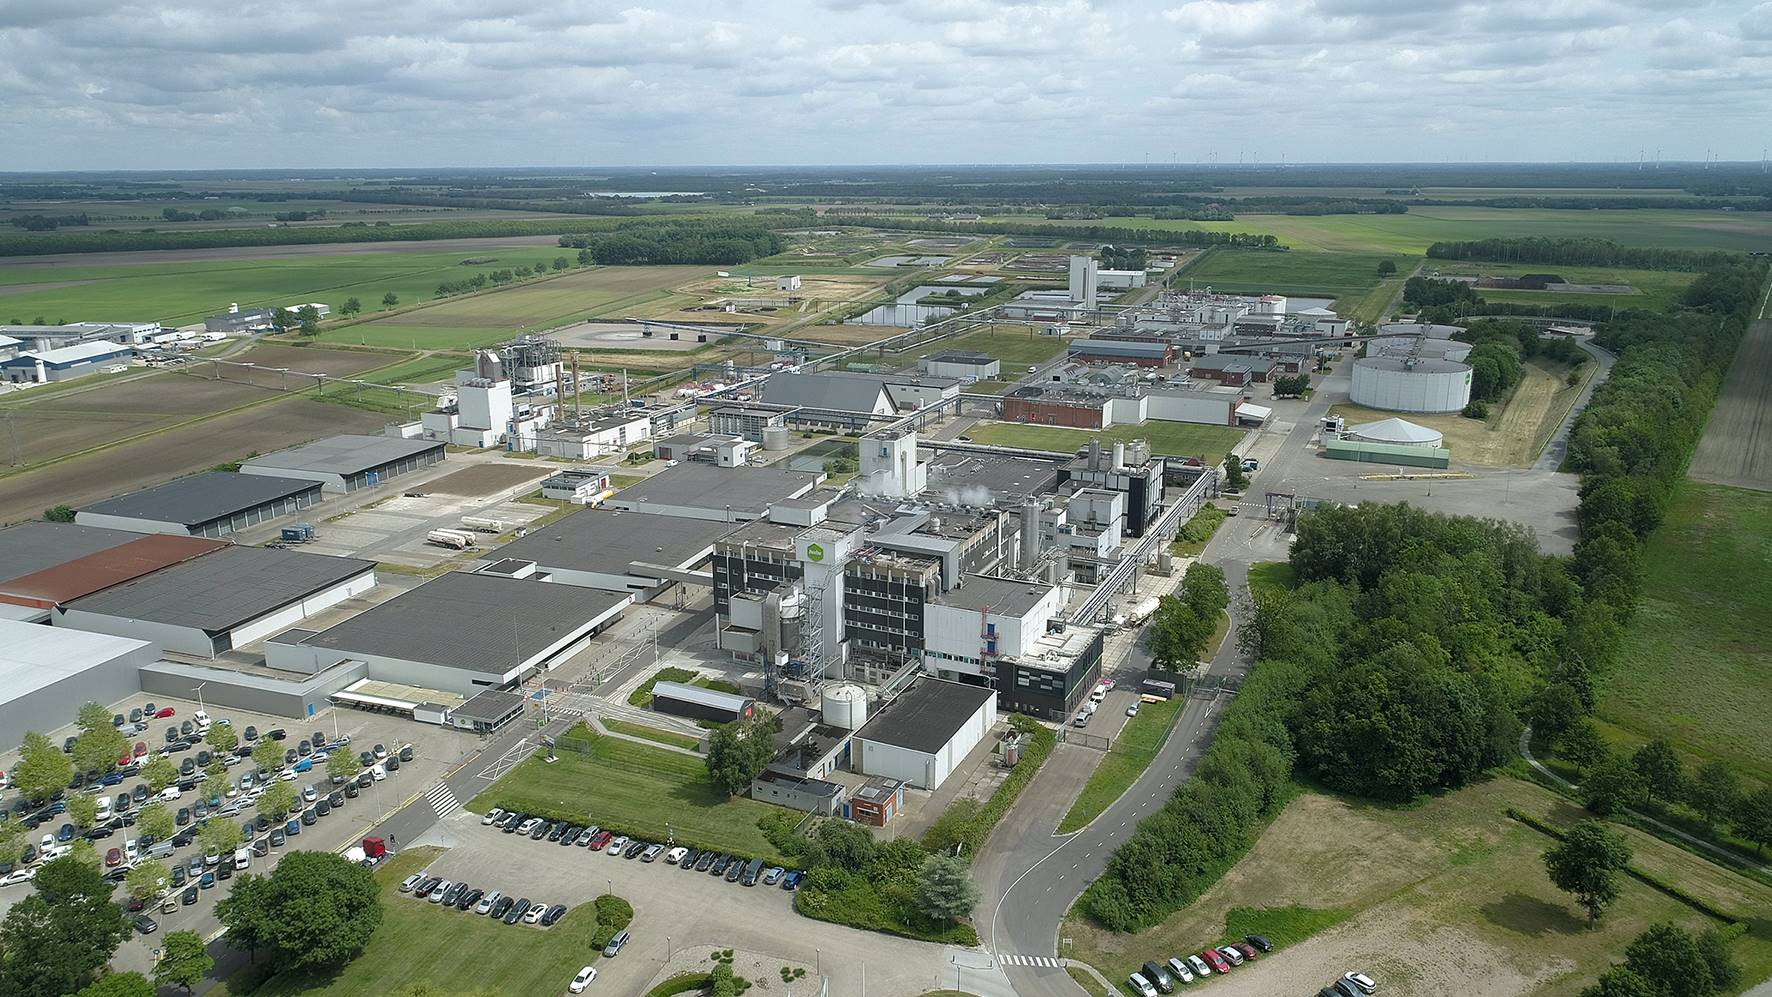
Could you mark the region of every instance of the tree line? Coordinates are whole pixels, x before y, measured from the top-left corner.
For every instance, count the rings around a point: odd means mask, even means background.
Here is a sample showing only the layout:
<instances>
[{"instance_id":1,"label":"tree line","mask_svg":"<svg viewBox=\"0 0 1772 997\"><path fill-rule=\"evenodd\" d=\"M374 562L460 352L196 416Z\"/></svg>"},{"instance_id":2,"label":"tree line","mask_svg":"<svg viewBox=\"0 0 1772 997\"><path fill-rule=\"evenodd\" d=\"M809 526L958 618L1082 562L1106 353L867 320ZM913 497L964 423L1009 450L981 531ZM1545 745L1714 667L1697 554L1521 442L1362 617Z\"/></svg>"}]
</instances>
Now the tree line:
<instances>
[{"instance_id":1,"label":"tree line","mask_svg":"<svg viewBox=\"0 0 1772 997\"><path fill-rule=\"evenodd\" d=\"M1584 238L1522 237L1436 242L1427 249L1427 257L1437 259L1615 267L1661 270L1701 271L1729 264L1738 254L1721 251L1672 249L1655 247L1628 247L1606 239Z\"/></svg>"},{"instance_id":2,"label":"tree line","mask_svg":"<svg viewBox=\"0 0 1772 997\"><path fill-rule=\"evenodd\" d=\"M443 298L507 284L546 274L551 269L548 264L537 262L533 266L527 265L490 271L476 272L470 277L439 283L434 293L434 298ZM573 259L564 255L554 258L551 267L552 271L557 273L575 266ZM587 265L590 261L589 250L580 250L576 265Z\"/></svg>"},{"instance_id":3,"label":"tree line","mask_svg":"<svg viewBox=\"0 0 1772 997\"><path fill-rule=\"evenodd\" d=\"M952 223L875 215L843 216L844 224L885 230L941 233L963 235L983 234L1030 235L1051 238L1098 240L1119 244L1134 243L1146 245L1217 246L1263 249L1282 249L1278 237L1266 234L1186 230L1140 229L1101 225L1056 227L1037 223L979 222Z\"/></svg>"},{"instance_id":4,"label":"tree line","mask_svg":"<svg viewBox=\"0 0 1772 997\"><path fill-rule=\"evenodd\" d=\"M779 235L761 223L747 219L717 218L689 220L652 220L622 223L610 231L560 236L561 247L586 249L597 263L605 265L693 264L732 265L779 253L786 247Z\"/></svg>"},{"instance_id":5,"label":"tree line","mask_svg":"<svg viewBox=\"0 0 1772 997\"><path fill-rule=\"evenodd\" d=\"M498 221L456 221L395 225L384 222L305 227L258 227L169 231L124 231L113 229L0 235L0 256L254 246L416 241L532 235L556 235L567 225L558 219L518 219ZM572 227L582 229L586 222L573 222Z\"/></svg>"}]
</instances>

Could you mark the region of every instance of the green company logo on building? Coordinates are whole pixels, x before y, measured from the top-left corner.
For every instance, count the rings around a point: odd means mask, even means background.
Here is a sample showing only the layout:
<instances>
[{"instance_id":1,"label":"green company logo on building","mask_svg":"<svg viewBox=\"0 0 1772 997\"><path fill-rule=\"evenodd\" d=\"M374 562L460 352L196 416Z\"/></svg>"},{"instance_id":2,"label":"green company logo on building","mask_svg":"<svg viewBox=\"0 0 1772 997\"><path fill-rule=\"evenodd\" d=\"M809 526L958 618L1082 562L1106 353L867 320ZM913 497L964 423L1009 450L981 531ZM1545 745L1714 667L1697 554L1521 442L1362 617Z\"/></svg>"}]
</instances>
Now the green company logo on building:
<instances>
[{"instance_id":1,"label":"green company logo on building","mask_svg":"<svg viewBox=\"0 0 1772 997\"><path fill-rule=\"evenodd\" d=\"M817 543L809 543L806 549L806 555L809 561L818 562L823 561L825 554L824 548Z\"/></svg>"}]
</instances>

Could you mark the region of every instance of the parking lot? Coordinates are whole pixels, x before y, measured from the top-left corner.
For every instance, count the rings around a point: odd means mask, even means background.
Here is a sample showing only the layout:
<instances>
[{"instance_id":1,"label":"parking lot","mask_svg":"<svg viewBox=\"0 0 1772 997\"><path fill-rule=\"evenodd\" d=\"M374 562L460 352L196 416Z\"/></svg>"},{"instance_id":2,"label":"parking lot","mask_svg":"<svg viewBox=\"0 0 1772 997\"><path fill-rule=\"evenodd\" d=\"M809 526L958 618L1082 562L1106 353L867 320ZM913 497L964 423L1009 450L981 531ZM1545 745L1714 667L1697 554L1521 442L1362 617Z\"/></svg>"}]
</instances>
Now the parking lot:
<instances>
[{"instance_id":1,"label":"parking lot","mask_svg":"<svg viewBox=\"0 0 1772 997\"><path fill-rule=\"evenodd\" d=\"M576 907L608 891L628 899L635 908L628 946L616 957L599 961L597 986L605 993L638 994L671 972L686 969L685 956L705 967L708 949L735 948L787 962L802 963L831 977L831 993L860 993L865 970L868 993L878 997L913 996L954 983L954 958L977 964L983 958L979 953L870 933L804 918L793 912L793 894L777 886L749 886L667 864L662 856L653 863L609 856L608 851L533 840L480 824L480 817L466 811L439 823L420 843L448 848L428 869L429 874L540 902ZM978 991L968 973L967 990Z\"/></svg>"},{"instance_id":2,"label":"parking lot","mask_svg":"<svg viewBox=\"0 0 1772 997\"><path fill-rule=\"evenodd\" d=\"M346 750L356 753L380 743L396 753L402 744L413 744L413 758L346 801L345 806L320 817L264 856L253 856L250 872L265 875L288 850L339 851L357 842L384 818L418 797L479 743L475 736L385 715L334 709L300 722L208 705L206 712L217 722L226 718L240 735L251 725L263 736L277 728L287 732L283 744L292 749L318 729L327 739L350 738ZM117 954L113 963L121 969L149 970L159 938L170 930L191 930L209 938L220 926L214 915L214 903L232 884L219 878L211 888L200 888L195 902L164 913L157 906L147 912L160 929L147 937L134 933ZM164 729L190 720L201 706L195 701L154 697L155 707L174 709L171 717L152 720L148 729L129 737L147 743L151 759L166 743ZM137 835L132 818L141 805L132 803L126 825L93 842L101 860L112 847L122 850ZM313 784L342 792L342 786L331 786L322 765L292 780L296 789ZM175 847L172 857L161 860L170 868L203 856L199 843ZM31 889L28 883L0 888L0 916ZM68 819L59 813L27 834L34 845L43 833L55 834ZM229 767L226 777L235 783L256 768L249 758L240 758ZM115 713L128 714L150 701L148 696L136 696L107 706ZM193 809L198 795L193 789L165 802L170 811ZM102 790L108 796L132 792L142 780L132 775ZM244 803L236 814L208 817L239 823L256 816L256 808ZM58 745L78 731L71 723L47 732ZM177 765L209 747L200 743L187 750L167 755ZM0 798L10 812L18 801L16 792L7 789ZM17 763L16 751L0 757L0 769L9 770ZM120 903L127 898L120 883L116 895ZM270 836L268 828L246 843ZM171 891L173 899L181 899L182 887ZM179 830L203 823L194 820ZM218 871L214 864L203 871Z\"/></svg>"}]
</instances>

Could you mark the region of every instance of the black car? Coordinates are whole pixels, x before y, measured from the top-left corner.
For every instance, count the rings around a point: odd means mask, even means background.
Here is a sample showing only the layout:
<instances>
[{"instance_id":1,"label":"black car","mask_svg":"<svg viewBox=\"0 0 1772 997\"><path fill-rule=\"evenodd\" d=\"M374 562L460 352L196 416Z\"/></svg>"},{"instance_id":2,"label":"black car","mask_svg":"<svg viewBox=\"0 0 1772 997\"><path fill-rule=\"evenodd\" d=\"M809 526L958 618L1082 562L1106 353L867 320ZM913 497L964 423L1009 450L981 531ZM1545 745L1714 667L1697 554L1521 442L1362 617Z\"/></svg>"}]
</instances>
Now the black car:
<instances>
[{"instance_id":1,"label":"black car","mask_svg":"<svg viewBox=\"0 0 1772 997\"><path fill-rule=\"evenodd\" d=\"M322 748L327 742L327 737L322 729L316 729L312 734L310 738L312 744L317 748Z\"/></svg>"},{"instance_id":2,"label":"black car","mask_svg":"<svg viewBox=\"0 0 1772 997\"><path fill-rule=\"evenodd\" d=\"M192 818L192 814L190 809L186 807L180 807L177 811L175 817L176 825L182 827L190 823Z\"/></svg>"},{"instance_id":3,"label":"black car","mask_svg":"<svg viewBox=\"0 0 1772 997\"><path fill-rule=\"evenodd\" d=\"M501 824L502 833L513 834L527 816L523 814L517 813L508 816Z\"/></svg>"},{"instance_id":4,"label":"black car","mask_svg":"<svg viewBox=\"0 0 1772 997\"><path fill-rule=\"evenodd\" d=\"M284 845L286 840L283 830L280 828L272 830L269 835L269 842L272 847L280 847Z\"/></svg>"},{"instance_id":5,"label":"black car","mask_svg":"<svg viewBox=\"0 0 1772 997\"><path fill-rule=\"evenodd\" d=\"M217 867L215 873L217 879L224 881L231 879L233 872L233 866L231 861L223 861Z\"/></svg>"},{"instance_id":6,"label":"black car","mask_svg":"<svg viewBox=\"0 0 1772 997\"><path fill-rule=\"evenodd\" d=\"M64 741L62 749L65 754L71 754L74 746L77 740L76 736L69 736Z\"/></svg>"},{"instance_id":7,"label":"black car","mask_svg":"<svg viewBox=\"0 0 1772 997\"><path fill-rule=\"evenodd\" d=\"M187 846L195 840L198 831L197 827L193 826L184 829L175 834L170 840L176 849Z\"/></svg>"},{"instance_id":8,"label":"black car","mask_svg":"<svg viewBox=\"0 0 1772 997\"><path fill-rule=\"evenodd\" d=\"M623 853L623 859L633 860L643 853L650 847L650 842L635 840L631 842Z\"/></svg>"},{"instance_id":9,"label":"black car","mask_svg":"<svg viewBox=\"0 0 1772 997\"><path fill-rule=\"evenodd\" d=\"M451 907L466 889L466 883L452 883L449 887L442 892L441 904Z\"/></svg>"},{"instance_id":10,"label":"black car","mask_svg":"<svg viewBox=\"0 0 1772 997\"><path fill-rule=\"evenodd\" d=\"M131 798L133 802L138 804L146 801L149 795L148 788L145 783L138 783L131 792Z\"/></svg>"},{"instance_id":11,"label":"black car","mask_svg":"<svg viewBox=\"0 0 1772 997\"><path fill-rule=\"evenodd\" d=\"M268 830L270 825L269 817L262 813L257 815L253 822L255 832L262 833Z\"/></svg>"},{"instance_id":12,"label":"black car","mask_svg":"<svg viewBox=\"0 0 1772 997\"><path fill-rule=\"evenodd\" d=\"M503 917L503 922L508 925L516 924L528 910L531 904L527 897L518 899L515 903Z\"/></svg>"},{"instance_id":13,"label":"black car","mask_svg":"<svg viewBox=\"0 0 1772 997\"><path fill-rule=\"evenodd\" d=\"M114 810L119 814L130 809L132 802L132 798L130 793L125 792L117 794L114 800Z\"/></svg>"},{"instance_id":14,"label":"black car","mask_svg":"<svg viewBox=\"0 0 1772 997\"><path fill-rule=\"evenodd\" d=\"M473 889L466 892L457 900L456 907L457 911L465 911L470 909L479 902L484 895L484 891L480 889Z\"/></svg>"},{"instance_id":15,"label":"black car","mask_svg":"<svg viewBox=\"0 0 1772 997\"><path fill-rule=\"evenodd\" d=\"M242 732L242 736L245 741L252 741L257 740L259 735L256 727L252 725L247 725Z\"/></svg>"},{"instance_id":16,"label":"black car","mask_svg":"<svg viewBox=\"0 0 1772 997\"><path fill-rule=\"evenodd\" d=\"M191 758L184 758L180 765L180 772L184 775L191 775L195 773L197 766L195 760Z\"/></svg>"},{"instance_id":17,"label":"black car","mask_svg":"<svg viewBox=\"0 0 1772 997\"><path fill-rule=\"evenodd\" d=\"M130 712L128 718L128 722L133 724L141 722L144 716L142 708L133 708Z\"/></svg>"},{"instance_id":18,"label":"black car","mask_svg":"<svg viewBox=\"0 0 1772 997\"><path fill-rule=\"evenodd\" d=\"M345 798L342 792L334 791L327 797L328 801L335 810L343 807Z\"/></svg>"},{"instance_id":19,"label":"black car","mask_svg":"<svg viewBox=\"0 0 1772 997\"><path fill-rule=\"evenodd\" d=\"M343 794L346 799L353 799L358 797L360 792L358 785L354 780L346 783L343 788Z\"/></svg>"},{"instance_id":20,"label":"black car","mask_svg":"<svg viewBox=\"0 0 1772 997\"><path fill-rule=\"evenodd\" d=\"M428 899L428 894L442 884L441 877L429 877L420 884L413 892L413 896L418 899Z\"/></svg>"},{"instance_id":21,"label":"black car","mask_svg":"<svg viewBox=\"0 0 1772 997\"><path fill-rule=\"evenodd\" d=\"M186 887L181 897L181 903L187 906L196 904L199 894L199 888L194 885Z\"/></svg>"},{"instance_id":22,"label":"black car","mask_svg":"<svg viewBox=\"0 0 1772 997\"><path fill-rule=\"evenodd\" d=\"M734 858L724 878L728 882L737 882L745 873L747 866L744 860Z\"/></svg>"},{"instance_id":23,"label":"black car","mask_svg":"<svg viewBox=\"0 0 1772 997\"><path fill-rule=\"evenodd\" d=\"M275 741L283 741L287 736L286 731L282 728L273 728L265 733L265 737Z\"/></svg>"},{"instance_id":24,"label":"black car","mask_svg":"<svg viewBox=\"0 0 1772 997\"><path fill-rule=\"evenodd\" d=\"M368 772L361 772L356 779L355 784L361 789L365 789L370 788L373 784L373 776Z\"/></svg>"},{"instance_id":25,"label":"black car","mask_svg":"<svg viewBox=\"0 0 1772 997\"><path fill-rule=\"evenodd\" d=\"M1343 997L1365 997L1364 991L1351 981L1344 978L1336 981L1332 988Z\"/></svg>"},{"instance_id":26,"label":"black car","mask_svg":"<svg viewBox=\"0 0 1772 997\"><path fill-rule=\"evenodd\" d=\"M112 720L114 727L120 727L127 721L124 715L120 713L118 714L114 714Z\"/></svg>"},{"instance_id":27,"label":"black car","mask_svg":"<svg viewBox=\"0 0 1772 997\"><path fill-rule=\"evenodd\" d=\"M394 772L399 770L400 766L400 758L391 755L384 763L385 770L389 772Z\"/></svg>"},{"instance_id":28,"label":"black car","mask_svg":"<svg viewBox=\"0 0 1772 997\"><path fill-rule=\"evenodd\" d=\"M400 761L407 762L413 760L414 754L413 747L409 744L402 747L397 756Z\"/></svg>"},{"instance_id":29,"label":"black car","mask_svg":"<svg viewBox=\"0 0 1772 997\"><path fill-rule=\"evenodd\" d=\"M1273 944L1266 936L1258 934L1252 934L1245 937L1245 941L1261 952L1266 953L1272 952L1274 948Z\"/></svg>"},{"instance_id":30,"label":"black car","mask_svg":"<svg viewBox=\"0 0 1772 997\"><path fill-rule=\"evenodd\" d=\"M311 754L313 749L311 744L308 740L304 739L299 741L296 750L300 756L305 757Z\"/></svg>"},{"instance_id":31,"label":"black car","mask_svg":"<svg viewBox=\"0 0 1772 997\"><path fill-rule=\"evenodd\" d=\"M165 734L165 743L170 744L180 740L180 738L177 727L169 725L166 729Z\"/></svg>"},{"instance_id":32,"label":"black car","mask_svg":"<svg viewBox=\"0 0 1772 997\"><path fill-rule=\"evenodd\" d=\"M176 889L180 888L185 884L186 876L186 872L185 868L182 864L172 866L169 875L169 883L171 888Z\"/></svg>"},{"instance_id":33,"label":"black car","mask_svg":"<svg viewBox=\"0 0 1772 997\"><path fill-rule=\"evenodd\" d=\"M255 856L262 857L268 855L270 848L270 843L268 838L259 838L252 844L252 851Z\"/></svg>"},{"instance_id":34,"label":"black car","mask_svg":"<svg viewBox=\"0 0 1772 997\"><path fill-rule=\"evenodd\" d=\"M133 925L136 931L140 934L145 935L153 933L158 929L157 923L151 918L144 914L140 914L133 919Z\"/></svg>"},{"instance_id":35,"label":"black car","mask_svg":"<svg viewBox=\"0 0 1772 997\"><path fill-rule=\"evenodd\" d=\"M708 871L718 857L717 854L711 851L703 851L693 865L694 871Z\"/></svg>"},{"instance_id":36,"label":"black car","mask_svg":"<svg viewBox=\"0 0 1772 997\"><path fill-rule=\"evenodd\" d=\"M552 821L543 821L534 828L530 834L531 840L541 840L550 832L554 825Z\"/></svg>"},{"instance_id":37,"label":"black car","mask_svg":"<svg viewBox=\"0 0 1772 997\"><path fill-rule=\"evenodd\" d=\"M179 728L181 736L188 737L192 735L195 729L191 721L187 720L180 723Z\"/></svg>"},{"instance_id":38,"label":"black car","mask_svg":"<svg viewBox=\"0 0 1772 997\"><path fill-rule=\"evenodd\" d=\"M565 905L556 904L548 908L543 914L538 923L544 927L550 927L560 919L565 913L567 909Z\"/></svg>"},{"instance_id":39,"label":"black car","mask_svg":"<svg viewBox=\"0 0 1772 997\"><path fill-rule=\"evenodd\" d=\"M507 896L500 899L493 905L489 912L488 916L494 919L503 919L513 907L515 903L513 899Z\"/></svg>"},{"instance_id":40,"label":"black car","mask_svg":"<svg viewBox=\"0 0 1772 997\"><path fill-rule=\"evenodd\" d=\"M678 864L680 868L689 869L693 869L694 865L700 854L699 850L694 847L689 847L684 855L679 859Z\"/></svg>"},{"instance_id":41,"label":"black car","mask_svg":"<svg viewBox=\"0 0 1772 997\"><path fill-rule=\"evenodd\" d=\"M327 816L330 812L332 808L328 799L319 799L311 809L317 816L322 817Z\"/></svg>"},{"instance_id":42,"label":"black car","mask_svg":"<svg viewBox=\"0 0 1772 997\"><path fill-rule=\"evenodd\" d=\"M297 751L294 748L286 749L284 759L286 765L292 765L296 763L299 757Z\"/></svg>"},{"instance_id":43,"label":"black car","mask_svg":"<svg viewBox=\"0 0 1772 997\"><path fill-rule=\"evenodd\" d=\"M570 826L561 821L561 823L551 824L545 840L549 842L557 842L562 838Z\"/></svg>"},{"instance_id":44,"label":"black car","mask_svg":"<svg viewBox=\"0 0 1772 997\"><path fill-rule=\"evenodd\" d=\"M196 764L200 767L207 768L213 760L212 753L205 749L199 750L195 758Z\"/></svg>"},{"instance_id":45,"label":"black car","mask_svg":"<svg viewBox=\"0 0 1772 997\"><path fill-rule=\"evenodd\" d=\"M374 764L375 759L371 752L367 751L363 751L359 753L358 759L361 766L366 768Z\"/></svg>"}]
</instances>

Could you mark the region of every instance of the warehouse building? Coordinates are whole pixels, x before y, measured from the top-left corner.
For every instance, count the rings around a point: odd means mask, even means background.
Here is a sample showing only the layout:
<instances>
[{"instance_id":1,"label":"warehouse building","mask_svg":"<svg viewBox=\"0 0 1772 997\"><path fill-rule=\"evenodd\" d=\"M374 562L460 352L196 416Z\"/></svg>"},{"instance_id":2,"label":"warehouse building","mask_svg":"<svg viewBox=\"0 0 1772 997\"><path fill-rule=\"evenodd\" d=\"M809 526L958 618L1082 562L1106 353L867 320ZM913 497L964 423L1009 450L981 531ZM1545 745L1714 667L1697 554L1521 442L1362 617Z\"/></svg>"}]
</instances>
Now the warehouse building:
<instances>
[{"instance_id":1,"label":"warehouse building","mask_svg":"<svg viewBox=\"0 0 1772 997\"><path fill-rule=\"evenodd\" d=\"M653 686L651 707L654 711L695 720L706 720L721 724L747 719L753 715L754 701L748 697L679 682L659 681Z\"/></svg>"},{"instance_id":2,"label":"warehouse building","mask_svg":"<svg viewBox=\"0 0 1772 997\"><path fill-rule=\"evenodd\" d=\"M998 378L1001 373L1001 362L995 357L984 353L960 351L947 351L924 359L919 362L919 368L930 375L966 379L985 380Z\"/></svg>"},{"instance_id":3,"label":"warehouse building","mask_svg":"<svg viewBox=\"0 0 1772 997\"><path fill-rule=\"evenodd\" d=\"M320 482L324 492L344 493L375 486L395 477L433 465L443 460L446 446L438 441L382 436L340 435L246 460L240 468L241 473Z\"/></svg>"},{"instance_id":4,"label":"warehouse building","mask_svg":"<svg viewBox=\"0 0 1772 997\"><path fill-rule=\"evenodd\" d=\"M770 503L797 498L814 490L823 475L764 467L722 468L696 462L671 468L636 483L611 496L605 505L612 509L692 519L735 522L760 518L767 514Z\"/></svg>"},{"instance_id":5,"label":"warehouse building","mask_svg":"<svg viewBox=\"0 0 1772 997\"><path fill-rule=\"evenodd\" d=\"M1158 367L1167 365L1173 358L1173 346L1166 341L1153 339L1147 341L1087 338L1071 341L1067 347L1067 355L1070 360L1079 362L1129 364L1144 367Z\"/></svg>"},{"instance_id":6,"label":"warehouse building","mask_svg":"<svg viewBox=\"0 0 1772 997\"><path fill-rule=\"evenodd\" d=\"M613 492L611 470L599 467L569 467L543 480L540 486L544 498L579 505L596 505Z\"/></svg>"},{"instance_id":7,"label":"warehouse building","mask_svg":"<svg viewBox=\"0 0 1772 997\"><path fill-rule=\"evenodd\" d=\"M1386 466L1407 466L1444 469L1450 465L1450 451L1440 446L1377 443L1343 438L1323 441L1321 454L1328 459L1342 460Z\"/></svg>"},{"instance_id":8,"label":"warehouse building","mask_svg":"<svg viewBox=\"0 0 1772 997\"><path fill-rule=\"evenodd\" d=\"M367 678L469 696L485 688L507 688L582 650L596 634L619 619L629 597L582 587L478 573L449 572L319 633L296 630L271 638L265 646L268 666L312 675L344 661L365 662Z\"/></svg>"},{"instance_id":9,"label":"warehouse building","mask_svg":"<svg viewBox=\"0 0 1772 997\"><path fill-rule=\"evenodd\" d=\"M201 473L113 498L80 509L75 515L77 524L151 533L219 537L307 509L321 500L322 484L311 480L213 471Z\"/></svg>"},{"instance_id":10,"label":"warehouse building","mask_svg":"<svg viewBox=\"0 0 1772 997\"><path fill-rule=\"evenodd\" d=\"M674 581L682 581L712 556L717 542L738 528L734 523L588 508L533 530L497 551L495 557L534 563L552 582L633 595L637 602L649 601ZM702 584L712 585L711 573Z\"/></svg>"},{"instance_id":11,"label":"warehouse building","mask_svg":"<svg viewBox=\"0 0 1772 997\"><path fill-rule=\"evenodd\" d=\"M1189 365L1188 374L1195 379L1215 381L1225 385L1240 387L1253 383L1265 383L1270 379L1274 370L1278 365L1277 361L1250 353L1214 353L1194 358Z\"/></svg>"},{"instance_id":12,"label":"warehouse building","mask_svg":"<svg viewBox=\"0 0 1772 997\"><path fill-rule=\"evenodd\" d=\"M209 539L159 534L118 534L131 538L124 542L75 557L57 558L46 567L0 582L0 602L37 611L31 618L48 619L49 612L82 598L229 547L225 542Z\"/></svg>"},{"instance_id":13,"label":"warehouse building","mask_svg":"<svg viewBox=\"0 0 1772 997\"><path fill-rule=\"evenodd\" d=\"M211 658L262 639L375 587L375 562L248 546L228 546L64 603L55 615L56 626L150 641L164 650Z\"/></svg>"},{"instance_id":14,"label":"warehouse building","mask_svg":"<svg viewBox=\"0 0 1772 997\"><path fill-rule=\"evenodd\" d=\"M41 608L48 608L28 597L33 586L14 586L12 582L143 538L141 534L119 530L33 520L0 529L0 603Z\"/></svg>"},{"instance_id":15,"label":"warehouse building","mask_svg":"<svg viewBox=\"0 0 1772 997\"><path fill-rule=\"evenodd\" d=\"M776 407L734 405L714 409L709 415L709 427L712 434L720 436L737 437L750 441L761 443L765 440L765 432L771 430L785 434L788 417L794 410L792 406Z\"/></svg>"},{"instance_id":16,"label":"warehouse building","mask_svg":"<svg viewBox=\"0 0 1772 997\"><path fill-rule=\"evenodd\" d=\"M133 347L102 340L75 344L47 350L21 352L9 359L0 360L0 373L11 383L51 383L69 380L95 373L110 367L129 364L135 352Z\"/></svg>"},{"instance_id":17,"label":"warehouse building","mask_svg":"<svg viewBox=\"0 0 1772 997\"><path fill-rule=\"evenodd\" d=\"M987 738L997 719L995 694L987 689L923 677L873 717L856 734L851 763L858 774L901 780L912 786L931 791L938 789L973 749Z\"/></svg>"},{"instance_id":18,"label":"warehouse building","mask_svg":"<svg viewBox=\"0 0 1772 997\"><path fill-rule=\"evenodd\" d=\"M8 749L19 744L27 731L52 729L72 721L85 702L114 703L140 691L138 670L158 658L158 650L149 642L0 619L0 745Z\"/></svg>"}]
</instances>

